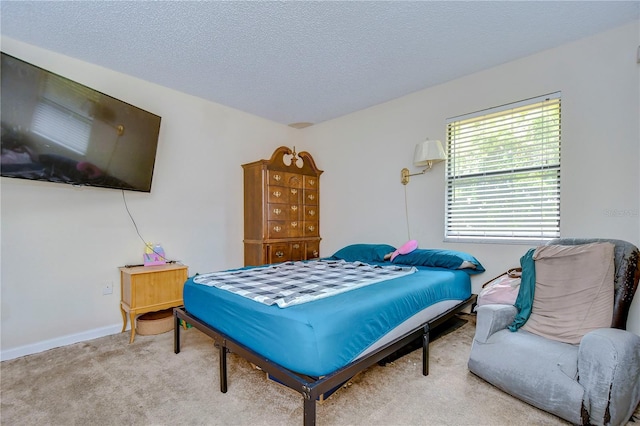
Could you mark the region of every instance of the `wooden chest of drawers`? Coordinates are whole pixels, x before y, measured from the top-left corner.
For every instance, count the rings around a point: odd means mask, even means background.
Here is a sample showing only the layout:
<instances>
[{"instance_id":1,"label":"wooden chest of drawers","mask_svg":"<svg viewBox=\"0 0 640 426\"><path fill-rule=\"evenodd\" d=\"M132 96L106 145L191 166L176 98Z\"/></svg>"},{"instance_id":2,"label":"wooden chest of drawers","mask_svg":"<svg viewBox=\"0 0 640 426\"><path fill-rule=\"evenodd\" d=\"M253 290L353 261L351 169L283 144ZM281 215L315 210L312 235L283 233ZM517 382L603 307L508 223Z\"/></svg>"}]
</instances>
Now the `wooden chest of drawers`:
<instances>
[{"instance_id":1,"label":"wooden chest of drawers","mask_svg":"<svg viewBox=\"0 0 640 426\"><path fill-rule=\"evenodd\" d=\"M317 168L313 159L306 151L298 154L286 147L278 147L269 160L261 160L243 165L244 173L244 228L245 266L251 266L295 260L305 260L319 257L320 232L319 207L319 178L322 172Z\"/></svg>"}]
</instances>

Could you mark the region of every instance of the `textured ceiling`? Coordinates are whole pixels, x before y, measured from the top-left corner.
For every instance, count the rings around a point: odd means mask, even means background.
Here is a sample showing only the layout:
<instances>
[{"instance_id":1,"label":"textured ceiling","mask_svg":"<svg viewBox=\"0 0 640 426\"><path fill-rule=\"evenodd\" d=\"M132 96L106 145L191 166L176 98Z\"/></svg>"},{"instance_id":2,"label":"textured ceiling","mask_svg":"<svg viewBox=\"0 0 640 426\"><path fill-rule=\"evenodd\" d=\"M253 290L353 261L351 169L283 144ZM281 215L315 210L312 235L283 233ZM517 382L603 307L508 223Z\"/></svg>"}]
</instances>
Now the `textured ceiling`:
<instances>
[{"instance_id":1,"label":"textured ceiling","mask_svg":"<svg viewBox=\"0 0 640 426\"><path fill-rule=\"evenodd\" d=\"M2 35L143 79L285 124L300 122L318 123L543 50L624 24L640 17L640 1L613 2L609 1L501 1L407 1L385 2L328 1L308 2L66 1L2 1L0 7Z\"/></svg>"}]
</instances>

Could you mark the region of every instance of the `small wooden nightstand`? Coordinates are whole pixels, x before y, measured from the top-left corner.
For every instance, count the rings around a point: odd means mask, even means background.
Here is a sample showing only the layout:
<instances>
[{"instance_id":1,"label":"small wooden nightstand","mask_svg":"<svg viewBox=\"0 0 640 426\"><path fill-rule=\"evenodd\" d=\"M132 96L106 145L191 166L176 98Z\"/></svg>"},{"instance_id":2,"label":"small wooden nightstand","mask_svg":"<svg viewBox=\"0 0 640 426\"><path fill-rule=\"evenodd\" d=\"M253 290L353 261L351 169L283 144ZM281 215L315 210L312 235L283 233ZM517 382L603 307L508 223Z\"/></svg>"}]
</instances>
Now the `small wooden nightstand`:
<instances>
[{"instance_id":1,"label":"small wooden nightstand","mask_svg":"<svg viewBox=\"0 0 640 426\"><path fill-rule=\"evenodd\" d=\"M183 305L183 286L188 277L188 267L184 265L168 264L169 265L151 266L121 267L121 311L123 319L122 333L126 330L128 312L131 324L131 332L130 343L134 342L135 334L136 316L144 313L158 311Z\"/></svg>"}]
</instances>

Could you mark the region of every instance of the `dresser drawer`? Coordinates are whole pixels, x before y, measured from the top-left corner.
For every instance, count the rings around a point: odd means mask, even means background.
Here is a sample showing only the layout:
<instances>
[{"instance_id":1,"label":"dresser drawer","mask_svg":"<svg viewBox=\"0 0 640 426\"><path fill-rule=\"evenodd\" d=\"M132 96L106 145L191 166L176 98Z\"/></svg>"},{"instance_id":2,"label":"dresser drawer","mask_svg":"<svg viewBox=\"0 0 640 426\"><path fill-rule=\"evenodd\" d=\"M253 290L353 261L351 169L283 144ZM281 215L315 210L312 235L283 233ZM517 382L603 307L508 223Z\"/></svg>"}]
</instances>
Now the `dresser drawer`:
<instances>
[{"instance_id":1,"label":"dresser drawer","mask_svg":"<svg viewBox=\"0 0 640 426\"><path fill-rule=\"evenodd\" d=\"M270 221L276 221L280 220L285 221L296 221L300 219L301 207L297 205L283 204L278 204L272 203L267 205L267 219ZM309 217L313 218L313 214Z\"/></svg>"},{"instance_id":2,"label":"dresser drawer","mask_svg":"<svg viewBox=\"0 0 640 426\"><path fill-rule=\"evenodd\" d=\"M318 205L318 192L314 190L306 189L304 191L304 204L307 205Z\"/></svg>"},{"instance_id":3,"label":"dresser drawer","mask_svg":"<svg viewBox=\"0 0 640 426\"><path fill-rule=\"evenodd\" d=\"M275 239L288 237L289 233L289 221L268 221L268 226L267 230L268 238Z\"/></svg>"},{"instance_id":4,"label":"dresser drawer","mask_svg":"<svg viewBox=\"0 0 640 426\"><path fill-rule=\"evenodd\" d=\"M317 191L319 179L317 177L313 176L304 175L303 177L304 185L303 185L305 189L316 189Z\"/></svg>"},{"instance_id":5,"label":"dresser drawer","mask_svg":"<svg viewBox=\"0 0 640 426\"><path fill-rule=\"evenodd\" d=\"M315 259L319 258L319 242L308 242L306 245L306 255L305 259L308 260Z\"/></svg>"},{"instance_id":6,"label":"dresser drawer","mask_svg":"<svg viewBox=\"0 0 640 426\"><path fill-rule=\"evenodd\" d=\"M289 243L283 243L279 244L272 244L268 246L268 263L279 263L291 260L290 246Z\"/></svg>"},{"instance_id":7,"label":"dresser drawer","mask_svg":"<svg viewBox=\"0 0 640 426\"><path fill-rule=\"evenodd\" d=\"M269 221L282 220L290 220L290 206L287 204L277 204L273 203L268 205L267 210L267 217Z\"/></svg>"},{"instance_id":8,"label":"dresser drawer","mask_svg":"<svg viewBox=\"0 0 640 426\"><path fill-rule=\"evenodd\" d=\"M294 204L296 205L301 203L303 195L303 190L298 188L292 188L280 186L268 185L268 202L271 203Z\"/></svg>"},{"instance_id":9,"label":"dresser drawer","mask_svg":"<svg viewBox=\"0 0 640 426\"><path fill-rule=\"evenodd\" d=\"M318 221L318 208L317 204L312 206L304 206L304 220L307 221Z\"/></svg>"},{"instance_id":10,"label":"dresser drawer","mask_svg":"<svg viewBox=\"0 0 640 426\"><path fill-rule=\"evenodd\" d=\"M306 237L312 237L319 236L319 222L315 221L304 221L303 230L303 236Z\"/></svg>"},{"instance_id":11,"label":"dresser drawer","mask_svg":"<svg viewBox=\"0 0 640 426\"><path fill-rule=\"evenodd\" d=\"M291 220L295 220L300 219L300 215L303 213L302 210L301 206L297 204L288 205L289 214L288 217Z\"/></svg>"},{"instance_id":12,"label":"dresser drawer","mask_svg":"<svg viewBox=\"0 0 640 426\"><path fill-rule=\"evenodd\" d=\"M285 204L288 203L289 197L288 189L282 186L268 185L267 189L268 193L268 197L267 198L269 203L274 203L272 204L281 203Z\"/></svg>"},{"instance_id":13,"label":"dresser drawer","mask_svg":"<svg viewBox=\"0 0 640 426\"><path fill-rule=\"evenodd\" d=\"M308 256L318 257L318 244L312 243L312 247L301 241L294 241L289 243L276 243L269 245L268 251L269 263L279 263L289 261L301 261L309 258Z\"/></svg>"},{"instance_id":14,"label":"dresser drawer","mask_svg":"<svg viewBox=\"0 0 640 426\"><path fill-rule=\"evenodd\" d=\"M286 172L269 170L267 172L267 181L269 185L280 186L285 186L286 184Z\"/></svg>"},{"instance_id":15,"label":"dresser drawer","mask_svg":"<svg viewBox=\"0 0 640 426\"><path fill-rule=\"evenodd\" d=\"M302 237L304 233L303 226L304 221L294 220L289 222L288 223L288 232L287 236L293 238Z\"/></svg>"},{"instance_id":16,"label":"dresser drawer","mask_svg":"<svg viewBox=\"0 0 640 426\"><path fill-rule=\"evenodd\" d=\"M299 175L294 173L278 171L269 170L267 171L268 179L267 183L270 185L281 186L296 188L303 188L303 178Z\"/></svg>"},{"instance_id":17,"label":"dresser drawer","mask_svg":"<svg viewBox=\"0 0 640 426\"><path fill-rule=\"evenodd\" d=\"M293 188L287 188L287 202L290 204L296 204L294 205L300 204L301 199L303 194L303 190L299 188L295 188L291 187Z\"/></svg>"},{"instance_id":18,"label":"dresser drawer","mask_svg":"<svg viewBox=\"0 0 640 426\"><path fill-rule=\"evenodd\" d=\"M302 242L292 242L290 245L290 260L295 261L305 260L304 254L305 252L305 244Z\"/></svg>"}]
</instances>

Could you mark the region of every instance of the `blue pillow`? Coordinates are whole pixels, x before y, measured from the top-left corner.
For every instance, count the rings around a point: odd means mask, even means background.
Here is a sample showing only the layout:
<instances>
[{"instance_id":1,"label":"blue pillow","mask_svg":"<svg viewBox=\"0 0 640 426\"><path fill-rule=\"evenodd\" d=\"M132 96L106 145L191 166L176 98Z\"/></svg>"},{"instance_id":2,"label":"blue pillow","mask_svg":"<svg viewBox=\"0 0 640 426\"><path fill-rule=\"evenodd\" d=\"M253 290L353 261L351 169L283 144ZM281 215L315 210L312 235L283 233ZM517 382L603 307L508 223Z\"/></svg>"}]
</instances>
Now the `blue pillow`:
<instances>
[{"instance_id":1,"label":"blue pillow","mask_svg":"<svg viewBox=\"0 0 640 426\"><path fill-rule=\"evenodd\" d=\"M359 261L366 262L383 262L385 255L393 252L396 248L390 245L384 244L354 244L345 247L337 251L331 258L336 259L342 259L348 262Z\"/></svg>"},{"instance_id":2,"label":"blue pillow","mask_svg":"<svg viewBox=\"0 0 640 426\"><path fill-rule=\"evenodd\" d=\"M461 269L470 274L478 274L484 272L484 268L478 260L470 254L463 252L451 250L437 249L417 249L405 255L399 255L394 258L393 263L398 263L415 266L419 266L438 267L450 269Z\"/></svg>"}]
</instances>

